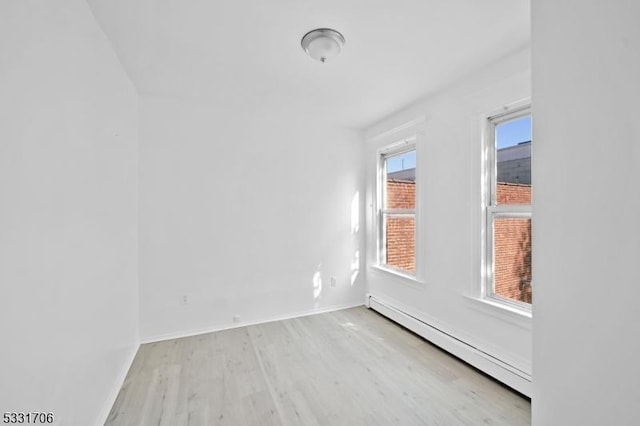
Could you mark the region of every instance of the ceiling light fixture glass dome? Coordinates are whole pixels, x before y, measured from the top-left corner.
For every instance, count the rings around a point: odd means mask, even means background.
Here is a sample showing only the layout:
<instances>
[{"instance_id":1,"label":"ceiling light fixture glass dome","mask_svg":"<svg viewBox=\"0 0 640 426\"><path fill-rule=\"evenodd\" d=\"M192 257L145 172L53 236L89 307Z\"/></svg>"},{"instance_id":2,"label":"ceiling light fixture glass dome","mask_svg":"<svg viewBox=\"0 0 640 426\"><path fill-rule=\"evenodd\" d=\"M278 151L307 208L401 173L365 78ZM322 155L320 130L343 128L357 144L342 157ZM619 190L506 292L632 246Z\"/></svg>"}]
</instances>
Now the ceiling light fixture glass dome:
<instances>
[{"instance_id":1,"label":"ceiling light fixture glass dome","mask_svg":"<svg viewBox=\"0 0 640 426\"><path fill-rule=\"evenodd\" d=\"M345 39L342 34L335 30L327 28L319 28L308 32L302 38L301 43L303 50L312 58L324 63L328 59L332 58L338 55L345 43Z\"/></svg>"}]
</instances>

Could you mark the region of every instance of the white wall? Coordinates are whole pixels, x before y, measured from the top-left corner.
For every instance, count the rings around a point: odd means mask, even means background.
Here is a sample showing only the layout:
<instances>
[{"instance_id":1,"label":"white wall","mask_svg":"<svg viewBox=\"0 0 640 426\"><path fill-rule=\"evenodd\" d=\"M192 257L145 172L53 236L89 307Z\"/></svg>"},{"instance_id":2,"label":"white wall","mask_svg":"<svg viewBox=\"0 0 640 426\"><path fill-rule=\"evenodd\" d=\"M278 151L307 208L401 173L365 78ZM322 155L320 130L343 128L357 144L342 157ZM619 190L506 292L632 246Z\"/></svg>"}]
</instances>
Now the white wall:
<instances>
[{"instance_id":1,"label":"white wall","mask_svg":"<svg viewBox=\"0 0 640 426\"><path fill-rule=\"evenodd\" d=\"M417 218L418 263L422 270L418 277L421 283L416 285L373 267L376 263L376 233L373 226L368 227L367 283L371 294L386 301L420 319L524 372L525 376L531 373L531 318L510 314L473 299L478 293L481 278L480 251L482 242L481 229L481 142L483 115L494 112L503 106L530 96L530 49L524 49L498 61L489 67L475 72L457 83L372 126L365 134L368 139L366 153L368 185L367 194L368 224L374 224L373 206L375 190L377 149L416 131L412 129L381 138L377 136L417 118L425 119L419 130L417 153L419 207Z\"/></svg>"},{"instance_id":2,"label":"white wall","mask_svg":"<svg viewBox=\"0 0 640 426\"><path fill-rule=\"evenodd\" d=\"M533 421L534 425L640 425L640 309L640 190L640 105L640 25L640 4L636 0L573 2L534 0L532 4L533 81L535 154L532 161L535 178L533 237L534 276L536 280L534 314L534 374Z\"/></svg>"},{"instance_id":3,"label":"white wall","mask_svg":"<svg viewBox=\"0 0 640 426\"><path fill-rule=\"evenodd\" d=\"M2 303L0 310L0 411L52 411L60 424L87 425L101 421L122 370L126 368L138 341L137 242L137 95L83 0L50 1L5 0L0 3L0 287Z\"/></svg>"},{"instance_id":4,"label":"white wall","mask_svg":"<svg viewBox=\"0 0 640 426\"><path fill-rule=\"evenodd\" d=\"M307 117L274 105L271 110L256 110L251 104L237 104L232 98L206 104L142 95L140 102L140 221L141 333L143 340L152 340L234 326L233 317L238 316L241 324L306 313L341 306L363 304L364 287L358 252L362 246L363 233L360 228L362 194L362 140L359 132L327 126L321 118ZM330 276L336 276L336 287L330 287Z\"/></svg>"}]
</instances>

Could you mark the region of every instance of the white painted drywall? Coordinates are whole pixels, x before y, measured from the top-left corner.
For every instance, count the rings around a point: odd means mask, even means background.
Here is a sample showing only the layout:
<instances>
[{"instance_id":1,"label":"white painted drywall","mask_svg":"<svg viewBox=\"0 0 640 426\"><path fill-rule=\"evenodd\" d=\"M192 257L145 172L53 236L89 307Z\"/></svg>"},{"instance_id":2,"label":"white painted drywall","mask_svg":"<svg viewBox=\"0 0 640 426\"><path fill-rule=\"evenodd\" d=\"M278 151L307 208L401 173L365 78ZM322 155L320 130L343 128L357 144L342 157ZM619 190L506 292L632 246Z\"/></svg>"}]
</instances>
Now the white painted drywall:
<instances>
[{"instance_id":1,"label":"white painted drywall","mask_svg":"<svg viewBox=\"0 0 640 426\"><path fill-rule=\"evenodd\" d=\"M640 25L640 4L636 0L571 2L536 0L532 2L534 138L533 172L535 176L533 236L533 262L535 280L533 425L640 425L640 311L638 303L640 299L640 125Z\"/></svg>"},{"instance_id":2,"label":"white painted drywall","mask_svg":"<svg viewBox=\"0 0 640 426\"><path fill-rule=\"evenodd\" d=\"M154 340L348 305L363 304L364 282L360 270L362 242L362 137L360 132L332 127L319 117L297 115L277 105L264 109L228 98L205 104L144 95L140 99L140 265L141 335L144 340ZM336 276L335 288L330 285L330 276Z\"/></svg>"},{"instance_id":3,"label":"white painted drywall","mask_svg":"<svg viewBox=\"0 0 640 426\"><path fill-rule=\"evenodd\" d=\"M487 68L475 71L457 83L376 124L366 132L367 190L367 285L370 293L393 304L416 317L526 373L531 374L531 319L514 314L501 316L499 310L472 299L478 294L481 277L480 261L481 237L481 141L483 118L505 105L530 97L530 50L525 48L498 61ZM419 199L417 232L420 284L414 285L376 268L376 237L373 207L375 190L377 149L416 131L411 129L381 138L376 137L416 118L425 119L419 126L417 153L417 180Z\"/></svg>"},{"instance_id":4,"label":"white painted drywall","mask_svg":"<svg viewBox=\"0 0 640 426\"><path fill-rule=\"evenodd\" d=\"M8 0L0 2L0 291L2 303L0 310L0 411L53 411L59 425L88 425L100 422L119 379L138 343L137 234L137 96L84 0L45 1Z\"/></svg>"}]
</instances>

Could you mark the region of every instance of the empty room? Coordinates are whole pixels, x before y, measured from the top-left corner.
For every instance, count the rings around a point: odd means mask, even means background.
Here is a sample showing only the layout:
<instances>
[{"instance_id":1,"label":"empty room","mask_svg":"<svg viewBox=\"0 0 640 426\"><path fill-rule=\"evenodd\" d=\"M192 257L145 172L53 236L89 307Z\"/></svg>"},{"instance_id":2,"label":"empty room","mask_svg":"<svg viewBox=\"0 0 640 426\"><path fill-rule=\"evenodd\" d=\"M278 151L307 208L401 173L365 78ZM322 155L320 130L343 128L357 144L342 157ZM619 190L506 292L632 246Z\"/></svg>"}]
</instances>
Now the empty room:
<instances>
[{"instance_id":1,"label":"empty room","mask_svg":"<svg viewBox=\"0 0 640 426\"><path fill-rule=\"evenodd\" d=\"M4 424L105 425L440 425L631 426L640 424L640 190L640 24L638 1L472 0L0 0L0 415Z\"/></svg>"}]
</instances>

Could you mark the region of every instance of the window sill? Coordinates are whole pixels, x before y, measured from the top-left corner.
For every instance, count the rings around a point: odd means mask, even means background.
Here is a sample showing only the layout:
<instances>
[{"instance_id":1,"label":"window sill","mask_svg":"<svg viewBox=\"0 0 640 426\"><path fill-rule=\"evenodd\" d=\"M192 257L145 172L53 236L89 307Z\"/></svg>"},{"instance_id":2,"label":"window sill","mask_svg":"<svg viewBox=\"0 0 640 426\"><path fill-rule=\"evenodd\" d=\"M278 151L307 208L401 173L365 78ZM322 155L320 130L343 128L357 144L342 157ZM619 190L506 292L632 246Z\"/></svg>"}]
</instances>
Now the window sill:
<instances>
[{"instance_id":1,"label":"window sill","mask_svg":"<svg viewBox=\"0 0 640 426\"><path fill-rule=\"evenodd\" d=\"M397 280L397 281L415 288L423 289L426 285L424 282L420 281L414 276L409 274L405 274L397 270L387 268L383 266L377 265L371 265L369 268L374 271L381 273L381 275L386 275Z\"/></svg>"},{"instance_id":2,"label":"window sill","mask_svg":"<svg viewBox=\"0 0 640 426\"><path fill-rule=\"evenodd\" d=\"M484 298L468 295L464 295L465 300L468 301L469 308L510 323L525 329L532 330L532 312L528 310L518 308Z\"/></svg>"}]
</instances>

